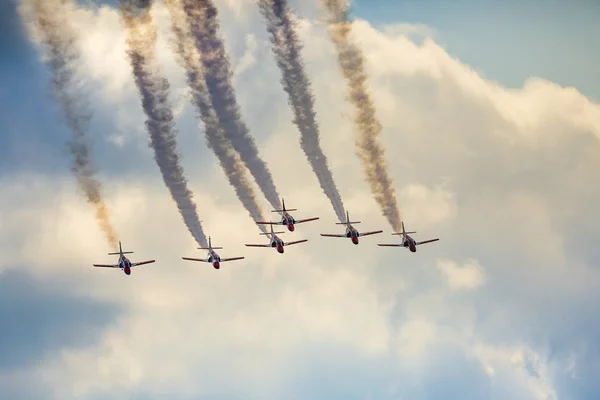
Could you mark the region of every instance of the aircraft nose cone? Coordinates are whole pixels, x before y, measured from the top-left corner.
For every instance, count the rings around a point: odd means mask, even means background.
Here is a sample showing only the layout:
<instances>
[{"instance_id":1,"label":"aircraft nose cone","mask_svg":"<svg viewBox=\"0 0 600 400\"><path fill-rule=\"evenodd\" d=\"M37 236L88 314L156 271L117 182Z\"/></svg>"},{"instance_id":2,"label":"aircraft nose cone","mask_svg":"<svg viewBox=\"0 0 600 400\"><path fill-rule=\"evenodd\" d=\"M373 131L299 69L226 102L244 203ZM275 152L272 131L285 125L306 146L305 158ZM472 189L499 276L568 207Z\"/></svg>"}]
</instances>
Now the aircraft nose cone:
<instances>
[{"instance_id":1,"label":"aircraft nose cone","mask_svg":"<svg viewBox=\"0 0 600 400\"><path fill-rule=\"evenodd\" d=\"M278 252L282 254L284 253L284 250L282 246L278 246L277 249Z\"/></svg>"},{"instance_id":2,"label":"aircraft nose cone","mask_svg":"<svg viewBox=\"0 0 600 400\"><path fill-rule=\"evenodd\" d=\"M131 274L131 270L130 267L125 267L124 271L126 275L130 275Z\"/></svg>"},{"instance_id":3,"label":"aircraft nose cone","mask_svg":"<svg viewBox=\"0 0 600 400\"><path fill-rule=\"evenodd\" d=\"M220 264L219 262L215 262L214 261L213 266L215 269L219 269L220 268Z\"/></svg>"},{"instance_id":4,"label":"aircraft nose cone","mask_svg":"<svg viewBox=\"0 0 600 400\"><path fill-rule=\"evenodd\" d=\"M416 247L414 245L410 245L412 246L409 246L410 251L414 253L415 251L416 253Z\"/></svg>"},{"instance_id":5,"label":"aircraft nose cone","mask_svg":"<svg viewBox=\"0 0 600 400\"><path fill-rule=\"evenodd\" d=\"M359 242L357 237L353 237L352 240L352 244L353 242L356 246Z\"/></svg>"},{"instance_id":6,"label":"aircraft nose cone","mask_svg":"<svg viewBox=\"0 0 600 400\"><path fill-rule=\"evenodd\" d=\"M289 231L293 232L295 229L294 224L288 224L288 227Z\"/></svg>"}]
</instances>

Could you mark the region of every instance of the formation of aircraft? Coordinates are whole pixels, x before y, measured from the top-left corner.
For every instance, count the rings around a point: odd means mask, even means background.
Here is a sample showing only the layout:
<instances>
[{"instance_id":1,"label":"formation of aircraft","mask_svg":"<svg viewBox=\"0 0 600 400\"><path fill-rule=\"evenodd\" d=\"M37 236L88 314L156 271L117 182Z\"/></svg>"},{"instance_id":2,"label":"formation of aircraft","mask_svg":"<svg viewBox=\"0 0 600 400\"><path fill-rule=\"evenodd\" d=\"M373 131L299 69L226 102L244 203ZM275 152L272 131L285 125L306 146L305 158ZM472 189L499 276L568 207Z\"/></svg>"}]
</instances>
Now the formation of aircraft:
<instances>
[{"instance_id":1,"label":"formation of aircraft","mask_svg":"<svg viewBox=\"0 0 600 400\"><path fill-rule=\"evenodd\" d=\"M423 241L416 242L409 234L413 234L417 231L409 232L405 232L404 222L402 222L402 232L398 233L392 233L392 235L402 235L402 242L399 244L378 244L378 246L397 247L404 247L409 249L413 253L417 251L416 246L437 241L439 240L439 238L431 239Z\"/></svg>"},{"instance_id":2,"label":"formation of aircraft","mask_svg":"<svg viewBox=\"0 0 600 400\"><path fill-rule=\"evenodd\" d=\"M198 249L203 250L208 250L207 258L203 259L184 257L182 259L186 260L202 262L211 263L215 269L220 269L220 263L223 262L238 260L244 259L245 257L221 258L213 249L222 249L222 247L212 247L211 238L209 235L209 247L207 248L202 247L198 247Z\"/></svg>"},{"instance_id":3,"label":"formation of aircraft","mask_svg":"<svg viewBox=\"0 0 600 400\"><path fill-rule=\"evenodd\" d=\"M285 242L275 234L282 234L285 232L273 232L273 225L271 225L271 233L260 233L260 235L265 235L270 236L269 244L244 244L248 247L271 247L276 248L279 253L282 254L284 253L284 247L287 246L300 243L307 242L306 239L295 241L289 242Z\"/></svg>"},{"instance_id":4,"label":"formation of aircraft","mask_svg":"<svg viewBox=\"0 0 600 400\"><path fill-rule=\"evenodd\" d=\"M295 230L295 225L300 223L307 222L319 219L318 217L296 220L289 214L289 211L297 211L297 209L286 209L284 201L282 198L282 210L272 210L281 214L281 221L277 222L269 222L261 221L255 222L259 225L270 225L270 232L260 234L269 237L269 244L244 244L248 247L276 248L278 253L284 254L284 247L309 241L306 239L286 242L277 236L286 232L274 232L273 225L285 225L291 233ZM336 225L345 225L345 232L340 234L320 234L324 237L349 238L353 244L358 245L359 241L359 237L382 233L382 230L363 232L359 232L352 224L362 223L359 221L350 221L349 212L346 210L346 221L336 223ZM214 251L217 249L222 249L222 247L213 247L210 235L208 241L208 247L198 247L198 249L208 251L206 258L200 258L182 257L183 260L211 263L214 269L220 269L220 264L224 262L244 259L246 257L238 257L222 258ZM123 252L121 243L119 240L119 252L111 253L107 253L110 255L118 255L119 258L116 264L93 264L94 267L118 268L124 271L125 275L130 275L132 267L156 262L151 260L133 263L124 255L134 253L132 252ZM378 244L378 246L397 247L402 247L407 248L414 253L416 252L416 247L423 244L434 242L439 240L439 238L417 241L409 235L417 232L406 232L404 222L402 222L402 232L396 232L391 235L399 235L403 238L400 243L392 244Z\"/></svg>"},{"instance_id":5,"label":"formation of aircraft","mask_svg":"<svg viewBox=\"0 0 600 400\"><path fill-rule=\"evenodd\" d=\"M360 233L351 225L361 223L360 221L351 222L349 217L349 213L350 212L346 211L346 222L342 223L336 223L336 225L346 225L346 230L344 234L321 234L321 236L326 237L351 238L352 244L359 245L359 237L381 233L383 232L382 230Z\"/></svg>"},{"instance_id":6,"label":"formation of aircraft","mask_svg":"<svg viewBox=\"0 0 600 400\"><path fill-rule=\"evenodd\" d=\"M297 211L297 209L290 209L286 210L284 199L282 197L282 210L274 210L271 212L277 212L281 214L281 222L256 222L257 224L262 225L286 225L289 231L292 232L295 230L295 224L307 222L317 220L320 218L316 217L306 219L296 220L287 212L290 211Z\"/></svg>"},{"instance_id":7,"label":"formation of aircraft","mask_svg":"<svg viewBox=\"0 0 600 400\"><path fill-rule=\"evenodd\" d=\"M126 275L131 275L131 268L134 267L155 262L155 260L151 260L133 263L124 255L127 254L133 254L133 251L127 252L123 252L121 243L119 240L119 252L109 253L107 255L119 255L119 258L117 264L93 264L94 267L117 268L123 270Z\"/></svg>"}]
</instances>

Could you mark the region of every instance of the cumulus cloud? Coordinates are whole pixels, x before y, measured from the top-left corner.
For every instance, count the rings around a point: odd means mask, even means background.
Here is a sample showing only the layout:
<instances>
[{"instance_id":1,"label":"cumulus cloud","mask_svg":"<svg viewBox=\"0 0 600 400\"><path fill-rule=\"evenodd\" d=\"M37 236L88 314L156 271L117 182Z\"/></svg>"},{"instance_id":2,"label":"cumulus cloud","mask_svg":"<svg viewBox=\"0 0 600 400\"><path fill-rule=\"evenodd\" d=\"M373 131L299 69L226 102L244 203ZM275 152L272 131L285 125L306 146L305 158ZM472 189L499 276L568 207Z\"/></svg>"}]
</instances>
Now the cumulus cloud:
<instances>
[{"instance_id":1,"label":"cumulus cloud","mask_svg":"<svg viewBox=\"0 0 600 400\"><path fill-rule=\"evenodd\" d=\"M157 263L137 268L128 278L119 271L93 269L90 263L112 261L95 228L90 210L75 194L73 183L65 176L26 173L2 176L0 268L7 272L25 263L33 277L53 280L66 293L124 308L97 340L80 345L61 343L60 354L31 367L29 384L48 387L48 398L126 398L167 394L175 399L222 396L248 399L294 397L314 399L342 395L346 398L439 398L441 392L448 398L491 398L526 399L573 397L599 389L588 371L600 372L594 356L599 356L597 313L600 289L594 241L574 241L573 235L583 228L586 237L599 237L597 206L600 196L596 176L600 166L600 108L576 90L538 79L529 80L522 88L509 90L482 77L448 53L431 38L415 44L407 35L407 27L378 30L360 20L354 32L367 57L371 88L384 129L383 136L401 211L416 238L440 237L441 241L423 246L414 254L402 249L379 249L375 244L391 232L365 238L358 247L340 239L322 240L318 234L335 230L335 218L299 146L298 138L270 51L260 16L251 17L220 1L228 41L237 31L236 14L257 43L247 50L256 60L235 83L243 110L288 205L298 208L297 217L321 216L321 220L301 225L284 239L308 238L309 242L288 248L283 256L267 249L248 249L243 244L263 240L223 176L200 141L185 143L182 160L188 170L199 170L191 186L201 210L203 225L223 257L245 255L247 260L225 263L219 272L207 265L183 261L179 257L199 255L157 177L123 180L113 175L106 187L113 218L125 247L135 251L131 258L156 258ZM333 48L323 26L305 19L299 26L309 76L313 81L323 146L346 206L366 230L387 226L362 178L361 166L354 154L354 135ZM138 102L114 100L133 95L131 77L119 44L102 60L91 47L86 57L90 77L107 91L96 104L106 112L125 115L133 121L143 121ZM104 9L80 17L88 43L120 43L121 34L110 31L114 10ZM165 48L159 54L168 77L183 87L183 76ZM177 124L198 130L191 107L182 107ZM332 368L344 372L345 379L318 380ZM319 388L309 393L301 387Z\"/></svg>"},{"instance_id":2,"label":"cumulus cloud","mask_svg":"<svg viewBox=\"0 0 600 400\"><path fill-rule=\"evenodd\" d=\"M473 260L460 267L456 262L445 260L438 260L437 267L445 277L450 288L454 290L467 289L473 289L483 284L485 279L483 271L477 260Z\"/></svg>"}]
</instances>

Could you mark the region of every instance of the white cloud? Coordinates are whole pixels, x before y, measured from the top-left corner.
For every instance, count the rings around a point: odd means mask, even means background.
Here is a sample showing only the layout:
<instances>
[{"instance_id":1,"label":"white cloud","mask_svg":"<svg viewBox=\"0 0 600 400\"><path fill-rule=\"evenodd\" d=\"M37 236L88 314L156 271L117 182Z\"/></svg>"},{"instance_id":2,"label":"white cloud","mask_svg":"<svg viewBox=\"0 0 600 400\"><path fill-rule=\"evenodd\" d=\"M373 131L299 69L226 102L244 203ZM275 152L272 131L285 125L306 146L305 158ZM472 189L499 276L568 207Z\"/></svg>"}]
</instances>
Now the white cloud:
<instances>
[{"instance_id":1,"label":"white cloud","mask_svg":"<svg viewBox=\"0 0 600 400\"><path fill-rule=\"evenodd\" d=\"M544 342L555 340L568 349L569 335L550 328L564 325L580 298L599 300L589 283L598 280L598 272L574 257L564 229L597 219L595 204L600 198L596 177L600 161L600 108L575 90L533 78L521 89L511 91L485 79L451 56L430 38L417 45L397 30L378 31L359 20L355 33L367 57L371 89L384 130L382 137L406 227L426 237L441 237L441 241L414 254L402 250L386 252L374 245L390 231L362 178L364 172L354 153L353 111L344 101L346 90L324 27L304 20L299 27L308 74L312 79L322 144L346 206L364 229L386 229L383 235L368 237L357 247L344 240L322 240L318 233L336 232L335 216L302 152L276 67L269 54L261 19L243 18L252 31L238 37L256 38L255 48L246 40L247 68L236 84L243 113L287 204L299 209L297 216L321 216L319 221L305 224L285 237L310 239L307 243L288 248L283 256L269 250L247 248L242 244L264 240L235 197L217 164L196 174L211 156L205 148L182 148L182 161L190 175L200 177L191 183L205 229L226 256L245 255L246 261L225 263L220 271L179 258L198 253L158 176L125 183L113 176L105 191L120 238L139 258L156 258L158 263L138 268L128 278L118 271L92 269L90 263L110 260L88 205L75 196L70 180L27 174L3 177L0 216L2 233L0 269L24 264L37 276L60 276L64 290L124 306L126 312L106 329L99 344L83 349L64 348L59 356L43 360L33 376L46 382L59 397L88 399L107 392L112 398L141 390L172 393L177 398L227 392L238 398L281 398L290 393L287 385L295 379L292 356L317 343L325 348L339 345L365 356L352 367L359 371L373 368L386 357L396 357L402 366L390 386L406 386L406 376L444 386L426 370L453 360L453 351L476 358L480 369L500 378L515 399L541 398L555 394L554 366L545 356ZM81 27L88 75L102 86L99 108L128 120L122 126L140 128L143 119L124 52L117 12L105 8L95 13L79 12L75 21ZM174 99L185 83L162 34L157 57L173 84ZM195 126L192 107L178 104L180 126ZM549 294L564 307L548 316L543 311ZM528 353L536 361L537 379L525 367ZM226 20L242 18L227 7L221 7ZM578 349L570 349L566 369L578 356ZM160 7L154 15L168 29ZM232 37L237 27L223 24ZM461 358L454 366L468 370ZM462 265L449 260L471 260Z\"/></svg>"},{"instance_id":2,"label":"white cloud","mask_svg":"<svg viewBox=\"0 0 600 400\"><path fill-rule=\"evenodd\" d=\"M476 260L472 260L461 266L454 262L449 260L437 260L437 267L445 277L450 288L454 290L467 289L473 289L482 285L485 281L484 273L482 268Z\"/></svg>"}]
</instances>

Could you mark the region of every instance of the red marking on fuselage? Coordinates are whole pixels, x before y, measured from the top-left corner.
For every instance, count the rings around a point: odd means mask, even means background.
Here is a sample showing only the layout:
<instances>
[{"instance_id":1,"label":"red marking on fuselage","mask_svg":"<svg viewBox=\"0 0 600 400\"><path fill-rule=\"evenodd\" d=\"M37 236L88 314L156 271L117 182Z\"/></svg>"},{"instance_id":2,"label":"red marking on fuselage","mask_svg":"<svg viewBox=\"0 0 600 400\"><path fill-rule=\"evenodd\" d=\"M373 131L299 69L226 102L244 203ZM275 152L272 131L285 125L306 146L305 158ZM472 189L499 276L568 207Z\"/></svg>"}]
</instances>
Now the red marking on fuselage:
<instances>
[{"instance_id":1,"label":"red marking on fuselage","mask_svg":"<svg viewBox=\"0 0 600 400\"><path fill-rule=\"evenodd\" d=\"M220 264L219 262L215 262L214 261L213 266L215 269L219 269L220 268Z\"/></svg>"},{"instance_id":2,"label":"red marking on fuselage","mask_svg":"<svg viewBox=\"0 0 600 400\"><path fill-rule=\"evenodd\" d=\"M277 251L281 254L285 253L284 252L284 250L283 246L279 245L277 247Z\"/></svg>"},{"instance_id":3,"label":"red marking on fuselage","mask_svg":"<svg viewBox=\"0 0 600 400\"><path fill-rule=\"evenodd\" d=\"M295 229L294 224L292 223L288 223L288 227L289 231L293 232Z\"/></svg>"},{"instance_id":4,"label":"red marking on fuselage","mask_svg":"<svg viewBox=\"0 0 600 400\"><path fill-rule=\"evenodd\" d=\"M130 267L126 266L124 269L124 271L126 275L130 275L131 274L131 270Z\"/></svg>"},{"instance_id":5,"label":"red marking on fuselage","mask_svg":"<svg viewBox=\"0 0 600 400\"><path fill-rule=\"evenodd\" d=\"M354 236L352 236L352 243L355 243L353 244L358 245L359 241L358 237Z\"/></svg>"}]
</instances>

